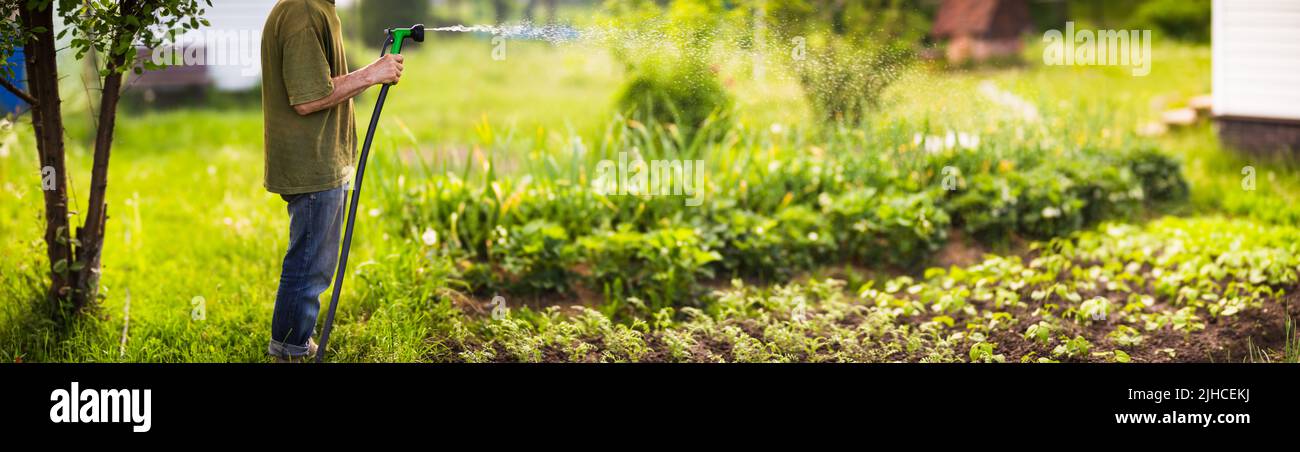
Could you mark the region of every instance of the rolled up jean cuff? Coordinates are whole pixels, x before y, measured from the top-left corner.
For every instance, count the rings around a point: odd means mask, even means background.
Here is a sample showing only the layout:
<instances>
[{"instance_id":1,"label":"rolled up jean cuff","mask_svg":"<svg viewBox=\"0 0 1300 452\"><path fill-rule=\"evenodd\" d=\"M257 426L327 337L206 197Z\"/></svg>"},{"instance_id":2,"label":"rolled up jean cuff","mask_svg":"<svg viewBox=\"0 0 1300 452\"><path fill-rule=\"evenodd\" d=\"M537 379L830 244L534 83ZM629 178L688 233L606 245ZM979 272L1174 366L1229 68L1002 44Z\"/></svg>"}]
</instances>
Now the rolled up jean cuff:
<instances>
[{"instance_id":1,"label":"rolled up jean cuff","mask_svg":"<svg viewBox=\"0 0 1300 452\"><path fill-rule=\"evenodd\" d=\"M268 347L268 353L270 356L284 358L294 358L306 356L310 353L307 346L303 346L288 344L274 340L270 340Z\"/></svg>"}]
</instances>

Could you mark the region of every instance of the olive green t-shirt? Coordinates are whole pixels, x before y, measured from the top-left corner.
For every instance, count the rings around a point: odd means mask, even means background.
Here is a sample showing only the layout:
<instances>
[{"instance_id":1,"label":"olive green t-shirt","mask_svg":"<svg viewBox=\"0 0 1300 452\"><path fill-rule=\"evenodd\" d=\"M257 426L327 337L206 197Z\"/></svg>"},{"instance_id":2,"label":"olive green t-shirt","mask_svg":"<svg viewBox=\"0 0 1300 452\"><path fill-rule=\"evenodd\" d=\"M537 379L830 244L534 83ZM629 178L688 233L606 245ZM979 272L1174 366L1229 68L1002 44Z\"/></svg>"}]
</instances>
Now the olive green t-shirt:
<instances>
[{"instance_id":1,"label":"olive green t-shirt","mask_svg":"<svg viewBox=\"0 0 1300 452\"><path fill-rule=\"evenodd\" d=\"M299 194L336 188L351 178L356 138L352 101L348 100L334 107L306 115L299 115L291 106L318 100L331 94L333 90L332 78L346 74L348 70L338 17L333 0L279 0L272 10L264 27L261 46L262 98L264 117L265 166L264 183L267 190L281 194Z\"/></svg>"}]
</instances>

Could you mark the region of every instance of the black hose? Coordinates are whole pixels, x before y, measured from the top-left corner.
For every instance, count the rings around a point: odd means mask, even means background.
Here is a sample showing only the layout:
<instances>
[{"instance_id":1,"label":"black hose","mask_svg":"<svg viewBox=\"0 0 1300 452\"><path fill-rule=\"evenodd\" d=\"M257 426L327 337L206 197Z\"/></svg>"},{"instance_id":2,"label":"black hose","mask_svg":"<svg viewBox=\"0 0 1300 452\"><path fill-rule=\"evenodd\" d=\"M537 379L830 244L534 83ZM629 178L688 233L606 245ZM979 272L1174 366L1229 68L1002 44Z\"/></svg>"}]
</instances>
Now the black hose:
<instances>
[{"instance_id":1,"label":"black hose","mask_svg":"<svg viewBox=\"0 0 1300 452\"><path fill-rule=\"evenodd\" d=\"M332 294L316 357L316 362L323 362L345 275L356 214L364 172L368 155L390 85L385 84L381 87L364 141L357 168L349 206L349 211L345 228L338 265L334 281ZM381 57L385 55L392 41L391 34L381 50Z\"/></svg>"}]
</instances>

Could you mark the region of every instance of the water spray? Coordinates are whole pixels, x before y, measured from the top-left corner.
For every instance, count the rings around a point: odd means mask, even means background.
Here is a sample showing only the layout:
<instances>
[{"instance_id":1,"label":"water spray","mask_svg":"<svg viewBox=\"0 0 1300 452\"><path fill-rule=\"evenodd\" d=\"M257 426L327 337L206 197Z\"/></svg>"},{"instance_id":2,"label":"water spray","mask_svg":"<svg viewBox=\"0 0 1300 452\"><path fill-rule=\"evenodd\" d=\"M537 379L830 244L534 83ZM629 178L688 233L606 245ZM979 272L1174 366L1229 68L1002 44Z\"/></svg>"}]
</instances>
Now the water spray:
<instances>
[{"instance_id":1,"label":"water spray","mask_svg":"<svg viewBox=\"0 0 1300 452\"><path fill-rule=\"evenodd\" d=\"M529 23L522 23L513 25L457 25L434 28L430 28L429 31L443 32L488 34L499 37L515 39L545 41L554 44L573 41L591 37L591 31L584 32L570 26L556 25L536 26Z\"/></svg>"}]
</instances>

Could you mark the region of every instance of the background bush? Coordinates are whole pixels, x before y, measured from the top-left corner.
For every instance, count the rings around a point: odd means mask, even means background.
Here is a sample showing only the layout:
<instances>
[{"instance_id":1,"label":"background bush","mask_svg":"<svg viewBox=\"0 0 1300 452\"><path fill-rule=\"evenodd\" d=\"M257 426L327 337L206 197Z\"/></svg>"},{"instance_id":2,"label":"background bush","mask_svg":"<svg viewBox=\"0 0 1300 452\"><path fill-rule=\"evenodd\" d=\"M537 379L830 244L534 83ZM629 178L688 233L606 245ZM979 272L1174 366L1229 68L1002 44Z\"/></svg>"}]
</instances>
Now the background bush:
<instances>
[{"instance_id":1,"label":"background bush","mask_svg":"<svg viewBox=\"0 0 1300 452\"><path fill-rule=\"evenodd\" d=\"M697 131L715 125L725 130L732 104L732 100L718 79L716 73L699 58L670 59L662 58L648 58L637 64L633 74L621 89L617 102L620 109L633 119L648 124L674 124L685 142L692 141Z\"/></svg>"},{"instance_id":2,"label":"background bush","mask_svg":"<svg viewBox=\"0 0 1300 452\"><path fill-rule=\"evenodd\" d=\"M1138 7L1132 22L1132 27L1142 29L1153 29L1164 36L1187 41L1200 42L1210 42L1212 0L1153 0Z\"/></svg>"},{"instance_id":3,"label":"background bush","mask_svg":"<svg viewBox=\"0 0 1300 452\"><path fill-rule=\"evenodd\" d=\"M898 79L906 66L914 57L908 49L884 47L865 47L851 43L851 39L835 36L829 36L813 50L809 50L810 56L806 59L794 63L805 95L818 117L827 123L839 123L856 124L880 107L885 89Z\"/></svg>"},{"instance_id":4,"label":"background bush","mask_svg":"<svg viewBox=\"0 0 1300 452\"><path fill-rule=\"evenodd\" d=\"M382 44L383 29L395 27L405 27L417 23L427 23L430 16L430 3L426 0L365 0L358 3L357 11L361 24L359 29L363 36L358 36L363 44L377 46Z\"/></svg>"},{"instance_id":5,"label":"background bush","mask_svg":"<svg viewBox=\"0 0 1300 452\"><path fill-rule=\"evenodd\" d=\"M623 64L629 76L617 95L618 108L633 119L648 124L673 124L680 141L690 142L701 129L715 126L725 130L730 125L728 120L732 102L711 62L715 38L726 32L724 26L727 10L720 0L675 0L665 9L655 2L647 0L609 0L605 4L604 10L622 39L613 39L610 43L614 57Z\"/></svg>"},{"instance_id":6,"label":"background bush","mask_svg":"<svg viewBox=\"0 0 1300 452\"><path fill-rule=\"evenodd\" d=\"M792 47L789 58L812 108L825 123L856 123L878 107L884 90L897 79L913 57L915 48L925 37L934 5L922 1L900 0L866 0L850 2L835 0L775 0L768 3L768 13L774 29L782 30L781 42Z\"/></svg>"}]
</instances>

